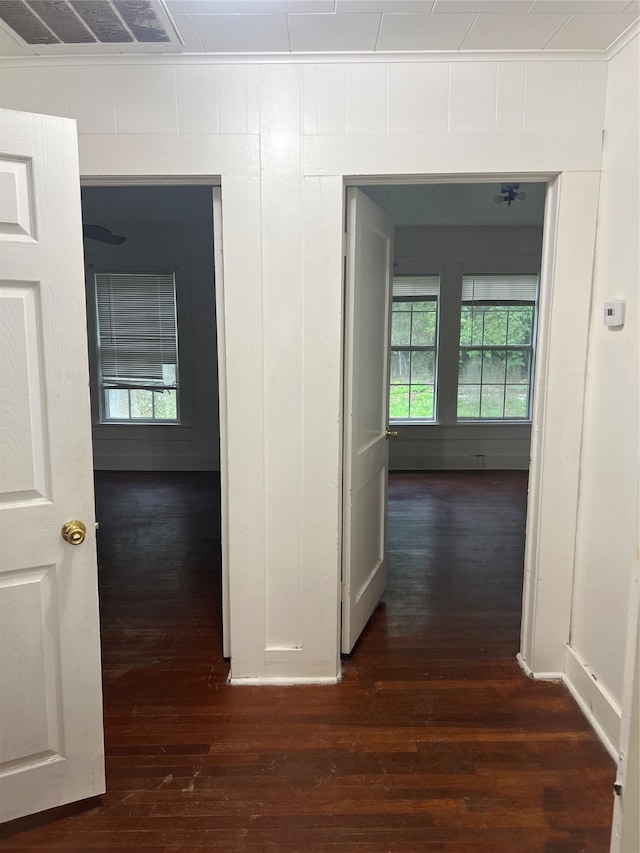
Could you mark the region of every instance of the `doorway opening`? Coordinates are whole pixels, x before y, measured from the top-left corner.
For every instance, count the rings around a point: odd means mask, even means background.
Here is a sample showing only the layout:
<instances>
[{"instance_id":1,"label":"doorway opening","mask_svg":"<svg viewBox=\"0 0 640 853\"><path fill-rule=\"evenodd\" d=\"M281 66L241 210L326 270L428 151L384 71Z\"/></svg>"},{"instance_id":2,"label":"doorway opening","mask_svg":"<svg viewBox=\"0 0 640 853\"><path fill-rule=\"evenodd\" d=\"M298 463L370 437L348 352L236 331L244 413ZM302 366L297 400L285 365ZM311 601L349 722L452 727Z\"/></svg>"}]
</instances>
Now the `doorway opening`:
<instances>
[{"instance_id":1,"label":"doorway opening","mask_svg":"<svg viewBox=\"0 0 640 853\"><path fill-rule=\"evenodd\" d=\"M82 193L94 462L99 529L98 546L103 629L123 631L123 639L156 637L155 654L159 660L180 644L174 634L178 621L183 631L207 629L202 653L226 668L222 657L229 657L224 548L224 500L226 483L220 472L225 443L220 426L225 406L224 347L216 337L217 318L222 302L222 269L220 261L220 191L210 185L137 185L83 186ZM203 620L198 624L190 593L196 585L202 592ZM119 613L120 590L128 591L123 613Z\"/></svg>"},{"instance_id":2,"label":"doorway opening","mask_svg":"<svg viewBox=\"0 0 640 853\"><path fill-rule=\"evenodd\" d=\"M539 302L547 182L494 177L490 181L414 184L377 181L348 190L345 334L345 471L343 556L342 653L349 654L366 623L379 602L388 577L396 609L414 607L407 597L422 589L423 623L438 606L438 583L447 585L446 575L434 580L433 565L447 536L455 536L447 545L453 571L466 560L478 569L484 560L470 559L472 543L464 532L475 535L476 556L494 554L494 567L504 563L504 571L489 572L485 590L497 583L510 586L513 622L513 588L517 595L517 620L520 628L524 562L524 541L538 329L545 323ZM500 545L491 510L504 500L516 538ZM378 468L356 470L360 462L376 445L374 423L378 422ZM377 321L383 346L374 347L370 337ZM424 578L404 569L422 560ZM388 269L377 276L372 270L385 262ZM393 588L394 583L406 583L404 592ZM369 531L380 528L379 541ZM390 507L387 515L387 469ZM429 599L429 572L434 600ZM457 589L452 573L450 591Z\"/></svg>"}]
</instances>

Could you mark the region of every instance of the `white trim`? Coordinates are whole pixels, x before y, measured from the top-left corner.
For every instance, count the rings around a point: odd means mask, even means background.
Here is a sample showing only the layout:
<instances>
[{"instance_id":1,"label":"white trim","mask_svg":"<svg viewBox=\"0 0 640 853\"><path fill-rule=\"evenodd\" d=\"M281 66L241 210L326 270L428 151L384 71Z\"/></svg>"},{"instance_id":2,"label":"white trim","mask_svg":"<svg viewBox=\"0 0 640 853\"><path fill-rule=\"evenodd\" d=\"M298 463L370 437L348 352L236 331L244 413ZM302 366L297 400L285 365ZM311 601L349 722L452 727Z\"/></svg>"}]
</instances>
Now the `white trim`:
<instances>
[{"instance_id":1,"label":"white trim","mask_svg":"<svg viewBox=\"0 0 640 853\"><path fill-rule=\"evenodd\" d=\"M561 682L566 688L584 715L597 736L613 760L617 762L619 757L617 748L613 745L617 737L616 733L611 731L612 721L616 714L616 706L603 688L597 684L571 647L566 646L565 663L571 669L571 674L565 672L534 672L518 652L516 659L523 672L530 678L537 681L550 681ZM594 704L597 708L597 712L603 712L609 718L600 722L593 710ZM571 678L572 674L579 683L579 688Z\"/></svg>"},{"instance_id":2,"label":"white trim","mask_svg":"<svg viewBox=\"0 0 640 853\"><path fill-rule=\"evenodd\" d=\"M217 367L218 375L220 476L221 506L221 564L222 586L222 625L223 657L231 659L229 537L229 490L227 396L226 351L226 335L224 289L223 222L221 188L217 186L212 188L213 221L214 281L216 308Z\"/></svg>"},{"instance_id":3,"label":"white trim","mask_svg":"<svg viewBox=\"0 0 640 853\"><path fill-rule=\"evenodd\" d=\"M610 740L603 728L596 719L593 713L576 688L570 680L565 675L561 680L577 704L613 761L617 762L619 757L617 749Z\"/></svg>"},{"instance_id":4,"label":"white trim","mask_svg":"<svg viewBox=\"0 0 640 853\"><path fill-rule=\"evenodd\" d=\"M219 459L211 456L176 456L170 457L154 455L115 455L100 453L94 455L94 470L169 471L219 471L221 494L221 532L223 657L231 658L230 601L229 584L228 483L226 344L224 298L221 181L220 176L179 175L81 176L80 183L83 187L186 186L207 186L212 188L213 224L214 282L216 305L216 345L217 349L220 453ZM150 428L163 430L155 434L158 440L192 441L194 432L191 424L152 424ZM93 439L109 440L108 429L115 424L100 423L93 426ZM123 426L138 429L142 426L126 422ZM145 431L142 441L150 442L149 433ZM168 426L169 430L161 429Z\"/></svg>"},{"instance_id":5,"label":"white trim","mask_svg":"<svg viewBox=\"0 0 640 853\"><path fill-rule=\"evenodd\" d=\"M259 686L268 687L306 685L331 685L339 683L341 677L337 676L330 677L293 677L289 678L279 677L259 677L253 678L229 677L227 683L232 686Z\"/></svg>"},{"instance_id":6,"label":"white trim","mask_svg":"<svg viewBox=\"0 0 640 853\"><path fill-rule=\"evenodd\" d=\"M415 133L393 133L380 136L379 144L362 147L366 134L346 134L306 135L304 141L304 177L326 177L330 175L358 176L359 180L349 182L355 185L363 185L372 178L387 177L387 183L396 184L397 164L402 163L402 175L415 177L414 183L424 182L425 164L429 164L429 175L440 177L439 184L448 181L445 176L457 173L459 177L469 174L470 164L479 161L476 175L470 175L467 182L491 180L492 176L501 173L502 180L529 173L527 163L539 162L538 177L527 178L533 181L544 181L547 175L577 172L601 172L603 132L599 130L585 131L530 132L524 131L461 133L434 131ZM476 156L478 151L484 152L482 159ZM146 151L138 154L145 157Z\"/></svg>"},{"instance_id":7,"label":"white trim","mask_svg":"<svg viewBox=\"0 0 640 853\"><path fill-rule=\"evenodd\" d=\"M536 359L531 413L532 417L530 452L531 459L526 524L523 592L521 626L521 650L518 656L523 662L533 659L536 625L538 556L540 532L540 508L542 500L542 475L544 467L545 432L544 385L546 379L550 337L549 331L551 308L553 297L554 269L558 232L560 193L560 176L547 187L543 225L543 242L538 300Z\"/></svg>"},{"instance_id":8,"label":"white trim","mask_svg":"<svg viewBox=\"0 0 640 853\"><path fill-rule=\"evenodd\" d=\"M562 681L564 674L561 672L545 672L535 673L529 666L520 653L516 654L516 660L523 671L528 677L534 680L547 681Z\"/></svg>"},{"instance_id":9,"label":"white trim","mask_svg":"<svg viewBox=\"0 0 640 853\"><path fill-rule=\"evenodd\" d=\"M101 187L105 186L113 187L148 186L208 186L216 188L221 186L221 176L175 176L171 175L131 176L91 176L81 176L80 181L82 187Z\"/></svg>"},{"instance_id":10,"label":"white trim","mask_svg":"<svg viewBox=\"0 0 640 853\"><path fill-rule=\"evenodd\" d=\"M619 706L597 679L586 663L571 646L567 645L565 652L565 670L563 681L571 693L612 757L617 761L619 756L618 747L620 736L621 710Z\"/></svg>"},{"instance_id":11,"label":"white trim","mask_svg":"<svg viewBox=\"0 0 640 853\"><path fill-rule=\"evenodd\" d=\"M640 34L640 20L635 20L625 32L621 34L618 38L604 53L604 55L607 61L611 60L614 56L622 50L635 38Z\"/></svg>"},{"instance_id":12,"label":"white trim","mask_svg":"<svg viewBox=\"0 0 640 853\"><path fill-rule=\"evenodd\" d=\"M429 175L413 175L409 174L397 175L355 175L345 176L344 181L345 187L353 186L357 187L364 186L406 185L457 184L480 183L494 184L498 182L543 183L548 183L554 180L559 174L555 172L507 173L503 172L489 173L443 173Z\"/></svg>"},{"instance_id":13,"label":"white trim","mask_svg":"<svg viewBox=\"0 0 640 853\"><path fill-rule=\"evenodd\" d=\"M638 848L639 825L638 820L638 769L640 765L639 745L640 737L639 702L640 625L638 609L638 577L632 581L632 591L629 612L627 653L625 659L625 675L623 692L619 758L616 783L622 786L622 795L615 798L611 843L611 853L629 853Z\"/></svg>"},{"instance_id":14,"label":"white trim","mask_svg":"<svg viewBox=\"0 0 640 853\"><path fill-rule=\"evenodd\" d=\"M532 498L537 495L537 518L528 519L525 565L525 587L522 654L534 671L565 670L564 651L570 640L570 625L575 557L580 466L584 426L582 417L585 388L585 367L588 342L594 254L589 250L595 240L600 180L600 171L563 173L556 183L559 201L555 235L544 238L540 318L540 330L550 346L546 361L538 365L535 378L544 377L544 388L536 388L532 438ZM548 283L553 286L552 305L547 301L548 320L545 325L545 274L549 271ZM565 345L566 330L572 328L571 349Z\"/></svg>"},{"instance_id":15,"label":"white trim","mask_svg":"<svg viewBox=\"0 0 640 853\"><path fill-rule=\"evenodd\" d=\"M0 66L11 67L101 66L106 65L216 65L239 64L245 65L260 64L341 64L364 63L370 64L389 63L472 62L510 61L519 62L606 62L608 58L606 51L452 51L405 52L319 53L255 53L249 54L209 53L197 54L181 53L125 54L115 53L92 55L88 54L42 55L3 57Z\"/></svg>"}]
</instances>

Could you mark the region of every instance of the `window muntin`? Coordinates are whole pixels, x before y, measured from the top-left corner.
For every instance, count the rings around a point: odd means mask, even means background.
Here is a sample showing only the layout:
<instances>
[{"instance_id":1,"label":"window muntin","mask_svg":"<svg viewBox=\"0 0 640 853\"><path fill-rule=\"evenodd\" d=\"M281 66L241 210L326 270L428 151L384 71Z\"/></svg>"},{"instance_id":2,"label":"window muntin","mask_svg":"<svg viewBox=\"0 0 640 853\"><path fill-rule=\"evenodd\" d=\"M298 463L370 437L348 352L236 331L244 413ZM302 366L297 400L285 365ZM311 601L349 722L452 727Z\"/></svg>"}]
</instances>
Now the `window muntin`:
<instances>
[{"instance_id":1,"label":"window muntin","mask_svg":"<svg viewBox=\"0 0 640 853\"><path fill-rule=\"evenodd\" d=\"M393 283L393 299L391 321L391 351L389 420L434 420L435 414L436 376L439 278L435 276L427 277L395 277Z\"/></svg>"},{"instance_id":2,"label":"window muntin","mask_svg":"<svg viewBox=\"0 0 640 853\"><path fill-rule=\"evenodd\" d=\"M153 274L96 273L95 278L98 357L102 422L159 423L179 422L178 354L175 277L173 273Z\"/></svg>"},{"instance_id":3,"label":"window muntin","mask_svg":"<svg viewBox=\"0 0 640 853\"><path fill-rule=\"evenodd\" d=\"M461 314L457 406L457 419L529 420L532 381L538 276L464 276L463 280Z\"/></svg>"}]
</instances>

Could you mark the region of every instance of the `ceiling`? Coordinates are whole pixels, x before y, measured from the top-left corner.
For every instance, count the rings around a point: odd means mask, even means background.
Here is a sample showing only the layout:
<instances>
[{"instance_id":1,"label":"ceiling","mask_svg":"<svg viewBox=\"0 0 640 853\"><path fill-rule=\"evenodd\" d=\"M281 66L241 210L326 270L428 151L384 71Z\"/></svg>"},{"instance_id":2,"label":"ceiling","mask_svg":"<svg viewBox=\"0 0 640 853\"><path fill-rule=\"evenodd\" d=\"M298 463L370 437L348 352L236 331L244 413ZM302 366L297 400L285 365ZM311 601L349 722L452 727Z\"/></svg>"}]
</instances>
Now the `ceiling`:
<instances>
[{"instance_id":1,"label":"ceiling","mask_svg":"<svg viewBox=\"0 0 640 853\"><path fill-rule=\"evenodd\" d=\"M501 183L475 183L469 184L400 185L360 187L374 202L384 209L397 227L412 226L541 226L543 222L546 187L545 183L521 183L518 190L526 195L526 199L513 201L511 206L504 202L496 203L495 196L500 195Z\"/></svg>"},{"instance_id":2,"label":"ceiling","mask_svg":"<svg viewBox=\"0 0 640 853\"><path fill-rule=\"evenodd\" d=\"M264 54L424 52L439 51L606 51L639 19L640 0L0 0L0 56L184 53L193 54Z\"/></svg>"},{"instance_id":3,"label":"ceiling","mask_svg":"<svg viewBox=\"0 0 640 853\"><path fill-rule=\"evenodd\" d=\"M505 203L495 203L494 199L500 192L500 183L366 186L361 188L372 200L386 211L396 226L513 226L541 226L543 222L546 185L542 183L522 183L519 190L527 195L525 201L515 201L509 206ZM82 187L83 221L127 234L127 228L162 227L180 227L190 230L211 211L211 189L203 186L133 186L129 187Z\"/></svg>"},{"instance_id":4,"label":"ceiling","mask_svg":"<svg viewBox=\"0 0 640 853\"><path fill-rule=\"evenodd\" d=\"M143 228L148 227L178 227L191 230L204 220L211 219L212 204L211 187L203 186L136 186L120 187L107 186L103 187L82 187L82 206L83 222L102 226L114 230L125 231L129 227Z\"/></svg>"}]
</instances>

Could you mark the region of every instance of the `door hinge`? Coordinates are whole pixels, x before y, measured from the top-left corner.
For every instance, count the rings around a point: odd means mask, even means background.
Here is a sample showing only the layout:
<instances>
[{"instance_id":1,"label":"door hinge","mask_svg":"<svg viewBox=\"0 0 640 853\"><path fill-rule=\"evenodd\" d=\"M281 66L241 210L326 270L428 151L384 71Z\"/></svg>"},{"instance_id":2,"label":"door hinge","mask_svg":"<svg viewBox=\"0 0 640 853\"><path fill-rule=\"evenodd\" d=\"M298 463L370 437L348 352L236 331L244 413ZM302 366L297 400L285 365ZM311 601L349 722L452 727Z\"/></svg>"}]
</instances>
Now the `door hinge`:
<instances>
[{"instance_id":1,"label":"door hinge","mask_svg":"<svg viewBox=\"0 0 640 853\"><path fill-rule=\"evenodd\" d=\"M344 232L342 238L342 249L343 257L346 257L347 255L348 236L349 236L347 232Z\"/></svg>"}]
</instances>

